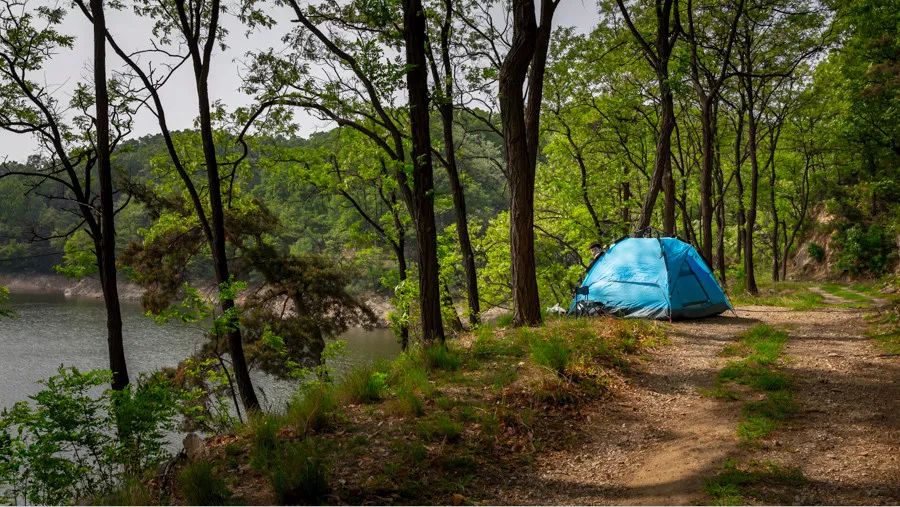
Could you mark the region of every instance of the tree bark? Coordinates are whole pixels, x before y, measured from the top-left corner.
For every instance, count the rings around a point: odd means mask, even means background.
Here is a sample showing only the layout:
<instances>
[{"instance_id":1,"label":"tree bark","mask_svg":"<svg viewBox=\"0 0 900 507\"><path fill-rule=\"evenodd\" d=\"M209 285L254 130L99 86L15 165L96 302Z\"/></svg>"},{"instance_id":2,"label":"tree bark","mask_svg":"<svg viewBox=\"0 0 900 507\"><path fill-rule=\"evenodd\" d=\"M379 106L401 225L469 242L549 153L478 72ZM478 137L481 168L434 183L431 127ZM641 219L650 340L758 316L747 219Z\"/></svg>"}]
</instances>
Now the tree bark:
<instances>
[{"instance_id":1,"label":"tree bark","mask_svg":"<svg viewBox=\"0 0 900 507\"><path fill-rule=\"evenodd\" d=\"M636 28L622 0L616 0L620 10L632 34L641 46L645 56L656 72L661 103L657 144L654 168L647 193L642 207L638 230L646 229L650 224L658 195L661 187L664 193L663 222L663 232L670 237L675 233L675 211L676 205L674 180L672 174L671 151L671 135L675 127L674 100L669 78L668 64L679 31L678 8L673 0L655 0L656 22L655 45L651 47Z\"/></svg>"},{"instance_id":2,"label":"tree bark","mask_svg":"<svg viewBox=\"0 0 900 507\"><path fill-rule=\"evenodd\" d=\"M543 0L541 4L541 27L536 26L534 0L512 0L513 36L511 47L501 67L499 77L499 99L503 129L510 194L510 231L512 292L514 307L514 325L538 325L541 321L534 246L534 191L539 122L543 80L552 19L557 3L551 0ZM527 76L529 83L527 109L523 89Z\"/></svg>"},{"instance_id":3,"label":"tree bark","mask_svg":"<svg viewBox=\"0 0 900 507\"><path fill-rule=\"evenodd\" d=\"M757 121L753 107L752 100L748 105L748 147L751 166L750 191L750 200L746 215L744 242L744 266L747 291L754 295L758 294L758 289L755 277L755 270L753 253L754 247L754 231L756 220L758 200L759 168L757 154Z\"/></svg>"},{"instance_id":4,"label":"tree bark","mask_svg":"<svg viewBox=\"0 0 900 507\"><path fill-rule=\"evenodd\" d=\"M439 110L441 115L446 154L446 167L456 214L457 231L466 279L468 310L468 319L471 326L477 326L480 321L480 301L474 253L471 242L468 225L467 209L464 190L459 175L457 160L455 154L455 144L453 128L454 113L453 94L453 72L450 57L450 33L452 26L452 0L445 0L445 17L441 29L441 56L443 64L443 95Z\"/></svg>"},{"instance_id":5,"label":"tree bark","mask_svg":"<svg viewBox=\"0 0 900 507\"><path fill-rule=\"evenodd\" d=\"M445 338L441 315L439 275L437 252L436 227L433 203L433 174L428 103L427 61L425 48L426 40L426 18L421 0L404 0L404 33L408 70L407 75L412 143L413 173L413 187L412 198L413 216L416 228L419 259L419 284L421 307L422 338L426 342L438 341L443 344Z\"/></svg>"},{"instance_id":6,"label":"tree bark","mask_svg":"<svg viewBox=\"0 0 900 507\"><path fill-rule=\"evenodd\" d=\"M100 276L107 316L107 337L110 369L112 373L111 388L120 391L130 383L124 350L122 320L117 285L116 251L112 173L110 158L109 115L109 100L106 77L106 27L103 0L90 0L90 6L93 18L94 68L94 76L97 144L96 149L98 174L100 193L100 223L101 233L99 238L95 238Z\"/></svg>"},{"instance_id":7,"label":"tree bark","mask_svg":"<svg viewBox=\"0 0 900 507\"><path fill-rule=\"evenodd\" d=\"M216 149L214 140L208 86L210 58L218 27L219 0L213 0L210 9L209 33L203 47L203 55L200 49L201 39L190 31L191 24L186 23L184 0L175 0L182 20L182 29L187 40L193 66L196 88L198 97L199 127L206 169L210 208L210 224L212 236L210 247L217 281L220 285L231 281L226 246L224 208L221 192L221 186ZM245 409L249 412L259 411L260 405L250 377L242 342L242 332L235 322L233 327L227 334L230 355L235 378ZM221 298L220 307L223 314L230 314L235 307L235 302L230 298Z\"/></svg>"}]
</instances>

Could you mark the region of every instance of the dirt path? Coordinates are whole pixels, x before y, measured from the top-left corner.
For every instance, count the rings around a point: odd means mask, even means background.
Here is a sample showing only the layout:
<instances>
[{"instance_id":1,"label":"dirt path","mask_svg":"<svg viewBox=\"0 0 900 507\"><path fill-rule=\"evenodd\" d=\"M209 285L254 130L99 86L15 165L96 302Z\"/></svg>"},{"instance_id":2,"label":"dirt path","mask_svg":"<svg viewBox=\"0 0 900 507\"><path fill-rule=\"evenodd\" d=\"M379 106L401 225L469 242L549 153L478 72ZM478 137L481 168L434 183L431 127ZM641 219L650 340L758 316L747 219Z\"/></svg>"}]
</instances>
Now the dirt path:
<instances>
[{"instance_id":1,"label":"dirt path","mask_svg":"<svg viewBox=\"0 0 900 507\"><path fill-rule=\"evenodd\" d=\"M800 469L809 480L784 501L796 503L857 504L900 503L900 361L896 358L880 358L876 346L862 335L865 329L861 310L841 309L798 311L769 307L743 307L728 316L672 324L672 344L656 351L650 361L613 387L613 397L585 409L581 424L574 425L572 439L544 452L530 468L496 486L495 498L484 500L495 503L598 504L691 504L711 502L704 492L704 483L720 471L727 457L764 460ZM703 390L713 387L717 372L727 362L718 353L743 331L760 322L781 326L791 334L786 353L791 359L786 369L795 381L793 388L800 412L755 450L740 445L735 432L740 415L740 404L703 396Z\"/></svg>"}]
</instances>

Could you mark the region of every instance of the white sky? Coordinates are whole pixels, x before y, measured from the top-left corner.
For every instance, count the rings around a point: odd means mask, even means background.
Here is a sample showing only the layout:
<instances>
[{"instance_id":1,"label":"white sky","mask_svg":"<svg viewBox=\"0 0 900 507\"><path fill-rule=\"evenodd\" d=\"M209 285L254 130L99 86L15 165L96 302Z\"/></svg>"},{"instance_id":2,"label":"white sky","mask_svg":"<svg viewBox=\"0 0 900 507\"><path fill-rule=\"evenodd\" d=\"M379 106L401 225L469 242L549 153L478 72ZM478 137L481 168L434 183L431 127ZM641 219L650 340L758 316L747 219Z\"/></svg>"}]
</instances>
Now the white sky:
<instances>
[{"instance_id":1,"label":"white sky","mask_svg":"<svg viewBox=\"0 0 900 507\"><path fill-rule=\"evenodd\" d=\"M211 66L210 85L211 101L220 100L230 109L250 103L250 98L240 91L242 62L247 52L271 47L282 48L281 38L291 27L291 14L286 9L280 18L285 20L273 28L248 34L234 17L226 17L223 24L230 30L226 40L228 47L223 53L217 49ZM81 12L70 10L60 29L62 33L76 37L75 48L58 53L44 70L43 76L33 76L56 88L57 100L66 104L76 82L92 82L90 63L92 53L91 26ZM190 128L197 114L196 95L192 81L192 72L189 62L182 66L162 89L161 94L170 128L174 130ZM152 37L149 23L127 11L107 13L108 27L126 51L147 48ZM579 32L585 33L592 29L599 19L595 0L562 0L555 15L555 26L575 26ZM0 160L23 160L35 151L37 144L32 136L0 131ZM135 120L132 138L159 133L156 119L147 111L142 111ZM306 136L316 131L331 128L330 124L307 115L298 114L299 134ZM108 70L122 68L122 63L108 47Z\"/></svg>"}]
</instances>

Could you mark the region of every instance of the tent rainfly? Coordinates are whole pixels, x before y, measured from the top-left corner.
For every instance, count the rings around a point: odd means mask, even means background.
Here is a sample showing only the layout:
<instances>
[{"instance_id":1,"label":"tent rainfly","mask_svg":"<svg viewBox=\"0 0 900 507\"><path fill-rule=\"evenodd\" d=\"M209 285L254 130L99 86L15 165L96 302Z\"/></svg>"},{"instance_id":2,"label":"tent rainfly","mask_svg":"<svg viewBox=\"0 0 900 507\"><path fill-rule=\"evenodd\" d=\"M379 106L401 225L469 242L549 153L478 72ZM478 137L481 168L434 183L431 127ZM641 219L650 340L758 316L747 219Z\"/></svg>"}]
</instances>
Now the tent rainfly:
<instances>
[{"instance_id":1,"label":"tent rainfly","mask_svg":"<svg viewBox=\"0 0 900 507\"><path fill-rule=\"evenodd\" d=\"M661 319L698 318L720 314L732 306L708 266L694 247L676 238L625 238L616 243L590 266L582 284L577 291L568 313L577 315L609 314L626 317Z\"/></svg>"}]
</instances>

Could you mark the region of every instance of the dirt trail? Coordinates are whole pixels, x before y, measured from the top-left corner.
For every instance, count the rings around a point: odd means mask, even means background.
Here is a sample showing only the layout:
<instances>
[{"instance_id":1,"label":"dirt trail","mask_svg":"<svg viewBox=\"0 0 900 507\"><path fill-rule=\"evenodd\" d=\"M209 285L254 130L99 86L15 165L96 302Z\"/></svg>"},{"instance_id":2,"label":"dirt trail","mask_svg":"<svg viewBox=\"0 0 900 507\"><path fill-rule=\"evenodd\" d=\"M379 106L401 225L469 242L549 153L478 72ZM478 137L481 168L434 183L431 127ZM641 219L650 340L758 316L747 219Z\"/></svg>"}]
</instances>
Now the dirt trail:
<instances>
[{"instance_id":1,"label":"dirt trail","mask_svg":"<svg viewBox=\"0 0 900 507\"><path fill-rule=\"evenodd\" d=\"M785 467L798 467L809 480L786 501L797 503L857 504L900 503L900 360L880 357L877 347L862 335L866 327L860 310L842 309L795 311L778 308L749 306L717 318L672 323L671 344L658 350L646 364L613 387L613 396L585 409L581 423L572 426L572 439L542 453L533 466L497 486L488 502L514 504L693 504L710 502L704 491L705 481L721 471L725 458L737 456L747 459L771 460ZM704 396L703 390L713 387L717 372L727 362L718 353L743 331L761 322L782 326L790 333L787 370L795 381L793 388L800 412L755 450L740 446L736 434L741 405Z\"/></svg>"}]
</instances>

